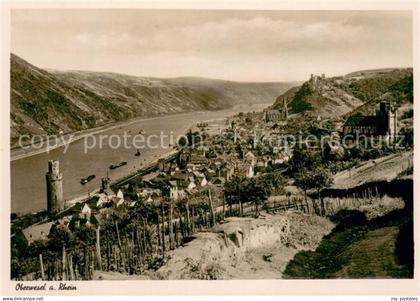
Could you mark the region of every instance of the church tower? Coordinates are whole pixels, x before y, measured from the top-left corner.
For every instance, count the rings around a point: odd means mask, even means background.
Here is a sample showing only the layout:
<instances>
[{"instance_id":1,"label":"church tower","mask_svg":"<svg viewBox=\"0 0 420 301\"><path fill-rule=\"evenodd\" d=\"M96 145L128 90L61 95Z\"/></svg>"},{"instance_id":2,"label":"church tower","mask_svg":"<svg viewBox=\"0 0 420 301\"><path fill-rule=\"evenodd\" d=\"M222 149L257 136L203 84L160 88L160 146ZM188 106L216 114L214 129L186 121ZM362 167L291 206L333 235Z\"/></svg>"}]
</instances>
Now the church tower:
<instances>
[{"instance_id":1,"label":"church tower","mask_svg":"<svg viewBox=\"0 0 420 301\"><path fill-rule=\"evenodd\" d=\"M398 112L397 109L390 109L388 112L388 136L391 142L394 143L396 140L398 132L398 124L397 120L398 116Z\"/></svg>"},{"instance_id":2,"label":"church tower","mask_svg":"<svg viewBox=\"0 0 420 301\"><path fill-rule=\"evenodd\" d=\"M283 100L283 112L284 120L287 120L288 118L288 109L286 99L285 97Z\"/></svg>"},{"instance_id":3,"label":"church tower","mask_svg":"<svg viewBox=\"0 0 420 301\"><path fill-rule=\"evenodd\" d=\"M379 111L377 111L376 116L378 117L385 118L386 122L386 128L385 128L388 139L393 143L396 141L396 137L398 133L398 110L395 106L394 108L389 101L381 101L380 104Z\"/></svg>"},{"instance_id":4,"label":"church tower","mask_svg":"<svg viewBox=\"0 0 420 301\"><path fill-rule=\"evenodd\" d=\"M49 213L55 213L60 211L64 209L63 191L62 182L62 174L59 170L59 160L48 160L48 172L46 173L47 195L47 208Z\"/></svg>"}]
</instances>

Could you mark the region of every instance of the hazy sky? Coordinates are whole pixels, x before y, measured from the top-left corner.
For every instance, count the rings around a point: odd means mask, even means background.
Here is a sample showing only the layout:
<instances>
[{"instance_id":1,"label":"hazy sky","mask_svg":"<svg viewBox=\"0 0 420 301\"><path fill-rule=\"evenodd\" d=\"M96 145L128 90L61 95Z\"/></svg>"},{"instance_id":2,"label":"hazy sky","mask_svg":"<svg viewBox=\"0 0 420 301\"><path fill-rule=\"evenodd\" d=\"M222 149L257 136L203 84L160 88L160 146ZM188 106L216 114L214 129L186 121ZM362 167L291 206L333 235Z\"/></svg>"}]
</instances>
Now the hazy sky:
<instances>
[{"instance_id":1,"label":"hazy sky","mask_svg":"<svg viewBox=\"0 0 420 301\"><path fill-rule=\"evenodd\" d=\"M412 25L411 12L399 11L255 11L175 10L59 9L14 9L12 13L12 51L37 66L46 68L120 72L134 75L160 77L197 76L244 81L306 80L310 73L324 73L328 76L338 75L362 69L388 67L412 67Z\"/></svg>"}]
</instances>

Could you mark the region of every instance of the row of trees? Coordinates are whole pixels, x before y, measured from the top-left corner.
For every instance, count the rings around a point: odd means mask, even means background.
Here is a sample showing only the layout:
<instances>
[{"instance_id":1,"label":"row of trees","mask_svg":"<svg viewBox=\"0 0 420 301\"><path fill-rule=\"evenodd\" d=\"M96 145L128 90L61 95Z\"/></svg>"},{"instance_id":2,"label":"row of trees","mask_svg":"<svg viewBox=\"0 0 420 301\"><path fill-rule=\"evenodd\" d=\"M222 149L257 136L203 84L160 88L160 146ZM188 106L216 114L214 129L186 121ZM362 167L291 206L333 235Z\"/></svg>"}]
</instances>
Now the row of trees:
<instances>
[{"instance_id":1,"label":"row of trees","mask_svg":"<svg viewBox=\"0 0 420 301\"><path fill-rule=\"evenodd\" d=\"M273 192L276 189L284 184L284 179L279 172L272 172L274 173L265 174L257 177L249 178L238 176L233 177L230 181L226 182L224 186L224 192L226 201L231 209L234 204L238 204L239 208L239 214L243 216L243 207L244 203L252 203L255 209L255 215L258 215L260 206L264 203Z\"/></svg>"},{"instance_id":2,"label":"row of trees","mask_svg":"<svg viewBox=\"0 0 420 301\"><path fill-rule=\"evenodd\" d=\"M294 148L293 156L289 163L289 170L295 181L295 185L304 191L304 197L306 205L308 206L308 201L307 197L308 191L313 190L317 192L319 202L321 203L321 212L318 212L318 207L314 207L315 213L321 215L325 215L325 207L321 195L321 190L332 185L333 181L331 172L328 165L326 165L320 152L314 149Z\"/></svg>"}]
</instances>

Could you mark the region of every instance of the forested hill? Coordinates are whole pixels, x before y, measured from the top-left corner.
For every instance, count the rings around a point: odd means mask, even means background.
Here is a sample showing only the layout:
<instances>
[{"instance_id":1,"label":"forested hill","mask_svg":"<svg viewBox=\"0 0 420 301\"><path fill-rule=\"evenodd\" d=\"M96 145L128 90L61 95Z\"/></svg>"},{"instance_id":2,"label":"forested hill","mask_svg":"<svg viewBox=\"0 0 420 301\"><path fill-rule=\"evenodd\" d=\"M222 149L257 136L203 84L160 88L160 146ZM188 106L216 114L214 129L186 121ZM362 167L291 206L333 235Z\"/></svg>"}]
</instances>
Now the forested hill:
<instances>
[{"instance_id":1,"label":"forested hill","mask_svg":"<svg viewBox=\"0 0 420 301\"><path fill-rule=\"evenodd\" d=\"M66 133L99 126L111 122L124 120L135 117L146 117L200 110L214 110L228 108L240 103L270 103L279 95L291 87L294 83L273 82L265 83L250 83L190 77L182 78L164 79L140 77L111 73L80 71L68 71L44 70L34 66L16 55L11 54L11 138L12 144L21 134L52 134L62 132Z\"/></svg>"}]
</instances>

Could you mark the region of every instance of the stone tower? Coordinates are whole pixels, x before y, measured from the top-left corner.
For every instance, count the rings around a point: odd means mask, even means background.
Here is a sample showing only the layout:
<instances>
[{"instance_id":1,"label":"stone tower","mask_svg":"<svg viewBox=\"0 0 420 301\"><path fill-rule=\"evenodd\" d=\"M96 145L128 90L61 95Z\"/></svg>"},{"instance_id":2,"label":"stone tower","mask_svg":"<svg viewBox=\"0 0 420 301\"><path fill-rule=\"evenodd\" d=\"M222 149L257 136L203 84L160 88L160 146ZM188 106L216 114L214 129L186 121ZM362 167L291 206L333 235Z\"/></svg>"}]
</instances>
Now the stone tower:
<instances>
[{"instance_id":1,"label":"stone tower","mask_svg":"<svg viewBox=\"0 0 420 301\"><path fill-rule=\"evenodd\" d=\"M392 109L388 111L388 136L391 142L394 143L396 140L398 132L398 124L397 120L398 116L398 112L397 109Z\"/></svg>"},{"instance_id":2,"label":"stone tower","mask_svg":"<svg viewBox=\"0 0 420 301\"><path fill-rule=\"evenodd\" d=\"M387 125L386 131L388 138L391 142L395 142L397 134L398 134L398 110L392 106L390 102L388 101L384 101L380 102L380 107L378 112L377 110L377 116L379 116L386 119L386 127Z\"/></svg>"},{"instance_id":3,"label":"stone tower","mask_svg":"<svg viewBox=\"0 0 420 301\"><path fill-rule=\"evenodd\" d=\"M59 171L59 160L48 160L48 172L46 173L47 193L47 208L49 213L55 213L60 211L64 209L63 191L62 182L62 175Z\"/></svg>"},{"instance_id":4,"label":"stone tower","mask_svg":"<svg viewBox=\"0 0 420 301\"><path fill-rule=\"evenodd\" d=\"M161 158L162 159L158 159L158 164L157 162L158 169L160 172L164 172L165 170L165 159ZM180 159L181 161L181 158Z\"/></svg>"}]
</instances>

